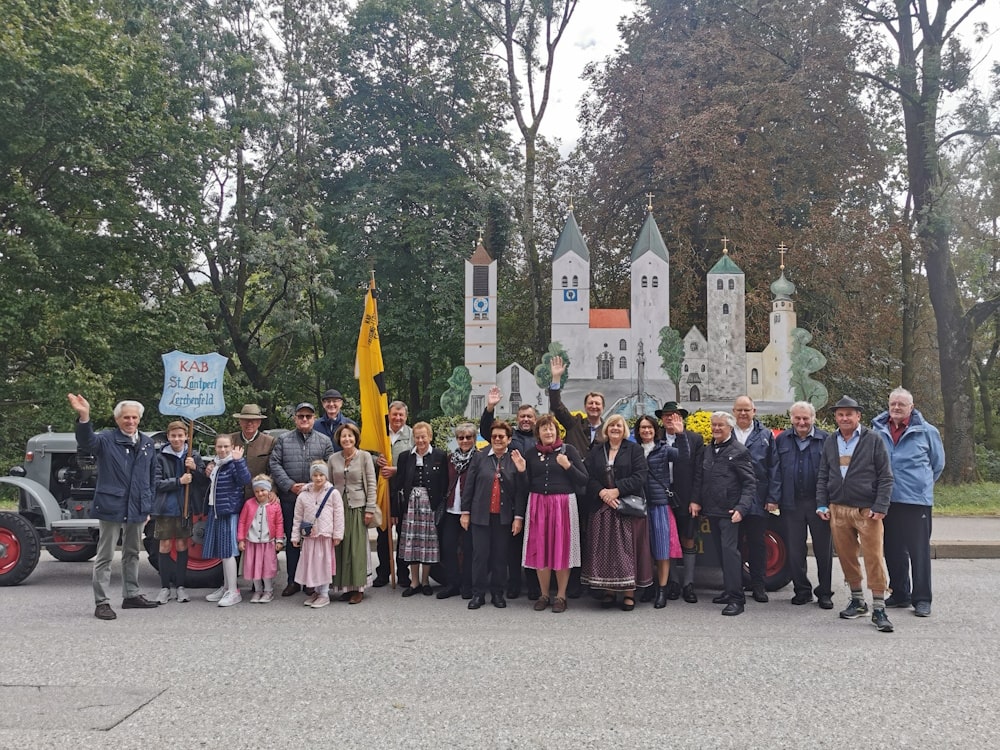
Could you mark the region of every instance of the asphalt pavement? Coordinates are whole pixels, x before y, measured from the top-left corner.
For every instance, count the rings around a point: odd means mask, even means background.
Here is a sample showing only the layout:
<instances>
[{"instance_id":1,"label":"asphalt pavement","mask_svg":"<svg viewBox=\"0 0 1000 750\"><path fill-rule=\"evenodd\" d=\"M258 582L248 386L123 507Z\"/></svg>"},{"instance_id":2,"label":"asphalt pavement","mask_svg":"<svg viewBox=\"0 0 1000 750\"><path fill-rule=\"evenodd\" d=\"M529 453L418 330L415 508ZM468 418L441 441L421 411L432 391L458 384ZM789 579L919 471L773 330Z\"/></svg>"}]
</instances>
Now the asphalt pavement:
<instances>
[{"instance_id":1,"label":"asphalt pavement","mask_svg":"<svg viewBox=\"0 0 1000 750\"><path fill-rule=\"evenodd\" d=\"M6 648L0 659L0 748L130 748L166 746L253 748L284 746L392 748L987 748L1000 746L995 697L1000 693L1000 606L992 595L1000 560L941 557L934 564L935 599L931 618L916 618L911 610L889 610L896 632L879 634L868 619L841 621L836 614L847 598L837 586L834 611L790 604L791 588L772 593L769 604L748 603L745 615L726 619L704 589L697 605L672 600L663 611L641 604L633 613L602 609L591 599L572 600L566 614L536 613L522 596L501 611L488 605L473 613L460 598L400 597L398 590L376 589L358 606L336 603L320 611L303 607L301 595L264 605L244 603L224 610L204 601L205 589L189 604L170 603L153 611L121 610L113 623L94 619L89 563L60 563L47 556L23 586L0 589L0 615ZM935 536L963 534L966 542L997 542L1000 521L935 519ZM155 573L143 559L140 581L150 596L158 589Z\"/></svg>"}]
</instances>

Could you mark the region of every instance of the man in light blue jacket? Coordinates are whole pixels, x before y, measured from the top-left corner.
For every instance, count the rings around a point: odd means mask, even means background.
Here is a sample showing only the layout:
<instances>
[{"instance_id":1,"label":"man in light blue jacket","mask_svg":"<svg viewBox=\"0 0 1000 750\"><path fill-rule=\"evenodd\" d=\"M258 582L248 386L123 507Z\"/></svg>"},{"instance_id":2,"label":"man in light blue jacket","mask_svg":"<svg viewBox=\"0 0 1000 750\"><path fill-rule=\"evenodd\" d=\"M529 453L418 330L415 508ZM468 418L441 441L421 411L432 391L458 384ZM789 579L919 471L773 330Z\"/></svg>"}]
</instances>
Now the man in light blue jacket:
<instances>
[{"instance_id":1,"label":"man in light blue jacket","mask_svg":"<svg viewBox=\"0 0 1000 750\"><path fill-rule=\"evenodd\" d=\"M877 416L872 423L873 430L881 435L888 451L894 479L890 509L884 521L884 550L892 594L886 601L886 607L908 608L912 603L916 616L923 617L930 616L932 599L930 545L934 485L945 467L944 449L938 429L926 421L914 405L912 393L900 387L889 393L888 410ZM912 568L912 588L910 576Z\"/></svg>"}]
</instances>

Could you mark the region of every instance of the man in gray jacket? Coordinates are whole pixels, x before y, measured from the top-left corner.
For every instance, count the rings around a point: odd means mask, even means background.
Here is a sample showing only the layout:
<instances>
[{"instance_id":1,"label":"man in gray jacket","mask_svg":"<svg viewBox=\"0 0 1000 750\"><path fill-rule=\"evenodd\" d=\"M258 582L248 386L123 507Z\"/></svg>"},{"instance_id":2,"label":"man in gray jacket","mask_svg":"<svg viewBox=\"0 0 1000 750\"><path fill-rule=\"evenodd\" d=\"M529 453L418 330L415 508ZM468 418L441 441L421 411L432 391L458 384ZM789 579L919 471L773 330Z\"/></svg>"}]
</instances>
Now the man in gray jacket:
<instances>
[{"instance_id":1,"label":"man in gray jacket","mask_svg":"<svg viewBox=\"0 0 1000 750\"><path fill-rule=\"evenodd\" d=\"M830 523L834 546L851 593L851 601L840 614L841 619L855 619L869 612L862 590L862 573L858 555L863 554L868 584L873 596L872 621L880 632L893 632L893 627L885 614L885 593L887 582L883 551L883 519L888 511L893 484L893 476L887 451L880 435L860 425L862 409L854 399L844 396L834 406L834 414L839 430L825 442L817 479L817 513Z\"/></svg>"},{"instance_id":2,"label":"man in gray jacket","mask_svg":"<svg viewBox=\"0 0 1000 750\"><path fill-rule=\"evenodd\" d=\"M295 411L295 429L283 434L275 441L269 462L270 472L277 489L281 504L286 539L291 539L295 503L298 495L310 482L310 463L315 460L327 460L334 451L331 439L314 429L315 419L315 408L311 403L304 402L297 405ZM281 596L292 596L302 589L294 580L300 553L298 548L291 546L286 548L287 584Z\"/></svg>"}]
</instances>

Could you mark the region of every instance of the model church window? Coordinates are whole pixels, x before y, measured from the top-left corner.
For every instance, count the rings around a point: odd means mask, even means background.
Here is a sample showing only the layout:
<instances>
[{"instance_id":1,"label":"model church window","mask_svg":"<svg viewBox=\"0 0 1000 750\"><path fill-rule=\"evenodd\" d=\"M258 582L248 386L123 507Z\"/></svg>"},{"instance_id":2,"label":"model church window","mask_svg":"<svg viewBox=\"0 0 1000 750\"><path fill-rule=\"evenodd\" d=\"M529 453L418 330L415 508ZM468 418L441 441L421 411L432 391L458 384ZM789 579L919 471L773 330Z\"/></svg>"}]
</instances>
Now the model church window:
<instances>
[{"instance_id":1,"label":"model church window","mask_svg":"<svg viewBox=\"0 0 1000 750\"><path fill-rule=\"evenodd\" d=\"M728 289L730 290L734 290L735 288L735 282L733 279L729 279L728 282Z\"/></svg>"},{"instance_id":2,"label":"model church window","mask_svg":"<svg viewBox=\"0 0 1000 750\"><path fill-rule=\"evenodd\" d=\"M643 288L647 288L648 284L648 280L646 275L645 277L645 275L641 277L641 287Z\"/></svg>"},{"instance_id":3,"label":"model church window","mask_svg":"<svg viewBox=\"0 0 1000 750\"><path fill-rule=\"evenodd\" d=\"M690 350L693 352L698 350L698 345L696 342L692 342L690 346Z\"/></svg>"},{"instance_id":4,"label":"model church window","mask_svg":"<svg viewBox=\"0 0 1000 750\"><path fill-rule=\"evenodd\" d=\"M619 346L620 351L627 351L627 343L626 339L622 338L624 339L620 339Z\"/></svg>"},{"instance_id":5,"label":"model church window","mask_svg":"<svg viewBox=\"0 0 1000 750\"><path fill-rule=\"evenodd\" d=\"M573 288L577 288L579 283L578 278L575 274L572 279L572 284Z\"/></svg>"},{"instance_id":6,"label":"model church window","mask_svg":"<svg viewBox=\"0 0 1000 750\"><path fill-rule=\"evenodd\" d=\"M561 279L561 285L564 289L568 287L568 278L564 275Z\"/></svg>"},{"instance_id":7,"label":"model church window","mask_svg":"<svg viewBox=\"0 0 1000 750\"><path fill-rule=\"evenodd\" d=\"M653 275L651 285L654 288L658 288L658 277Z\"/></svg>"},{"instance_id":8,"label":"model church window","mask_svg":"<svg viewBox=\"0 0 1000 750\"><path fill-rule=\"evenodd\" d=\"M619 369L626 369L627 367L627 360L624 356L619 358Z\"/></svg>"},{"instance_id":9,"label":"model church window","mask_svg":"<svg viewBox=\"0 0 1000 750\"><path fill-rule=\"evenodd\" d=\"M722 279L718 279L717 282L717 290L723 290L724 287Z\"/></svg>"},{"instance_id":10,"label":"model church window","mask_svg":"<svg viewBox=\"0 0 1000 750\"><path fill-rule=\"evenodd\" d=\"M729 304L723 304L722 311L722 315L726 315L730 314Z\"/></svg>"},{"instance_id":11,"label":"model church window","mask_svg":"<svg viewBox=\"0 0 1000 750\"><path fill-rule=\"evenodd\" d=\"M751 384L759 384L759 374L757 369L753 368L751 371Z\"/></svg>"}]
</instances>

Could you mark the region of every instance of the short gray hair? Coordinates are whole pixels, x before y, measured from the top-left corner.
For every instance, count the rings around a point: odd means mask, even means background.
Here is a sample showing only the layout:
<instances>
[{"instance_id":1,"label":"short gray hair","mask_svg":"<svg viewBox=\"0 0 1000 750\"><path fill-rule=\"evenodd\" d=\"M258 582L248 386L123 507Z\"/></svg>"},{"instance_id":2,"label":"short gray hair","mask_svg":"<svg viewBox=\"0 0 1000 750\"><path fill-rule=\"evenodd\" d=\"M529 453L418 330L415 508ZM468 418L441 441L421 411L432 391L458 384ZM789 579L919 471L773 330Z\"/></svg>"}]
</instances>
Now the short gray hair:
<instances>
[{"instance_id":1,"label":"short gray hair","mask_svg":"<svg viewBox=\"0 0 1000 750\"><path fill-rule=\"evenodd\" d=\"M909 405L913 405L914 401L912 393L901 386L899 386L890 392L888 399L891 401L894 397L904 397L909 403Z\"/></svg>"},{"instance_id":2,"label":"short gray hair","mask_svg":"<svg viewBox=\"0 0 1000 750\"><path fill-rule=\"evenodd\" d=\"M454 434L457 438L460 433L472 433L473 437L476 436L478 428L470 422L464 422L455 426L454 430Z\"/></svg>"},{"instance_id":3,"label":"short gray hair","mask_svg":"<svg viewBox=\"0 0 1000 750\"><path fill-rule=\"evenodd\" d=\"M711 414L710 418L711 420L724 419L732 429L736 427L736 421L734 416L730 412L722 411L716 411Z\"/></svg>"},{"instance_id":4,"label":"short gray hair","mask_svg":"<svg viewBox=\"0 0 1000 750\"><path fill-rule=\"evenodd\" d=\"M113 415L116 420L121 417L122 413L125 408L137 408L139 418L142 419L144 412L144 407L142 403L134 400L122 400L116 404L113 411Z\"/></svg>"},{"instance_id":5,"label":"short gray hair","mask_svg":"<svg viewBox=\"0 0 1000 750\"><path fill-rule=\"evenodd\" d=\"M815 406L810 401L795 401L789 408L788 412L790 417L793 411L798 410L807 410L811 417L815 418L816 414Z\"/></svg>"},{"instance_id":6,"label":"short gray hair","mask_svg":"<svg viewBox=\"0 0 1000 750\"><path fill-rule=\"evenodd\" d=\"M388 406L388 410L390 411L394 409L401 409L408 414L408 409L407 405L403 402L399 400L396 400L391 402Z\"/></svg>"}]
</instances>

